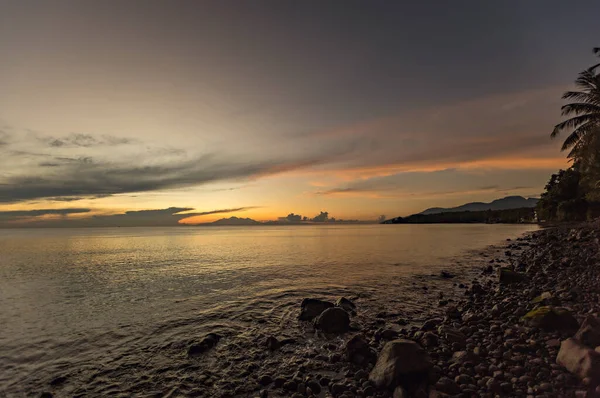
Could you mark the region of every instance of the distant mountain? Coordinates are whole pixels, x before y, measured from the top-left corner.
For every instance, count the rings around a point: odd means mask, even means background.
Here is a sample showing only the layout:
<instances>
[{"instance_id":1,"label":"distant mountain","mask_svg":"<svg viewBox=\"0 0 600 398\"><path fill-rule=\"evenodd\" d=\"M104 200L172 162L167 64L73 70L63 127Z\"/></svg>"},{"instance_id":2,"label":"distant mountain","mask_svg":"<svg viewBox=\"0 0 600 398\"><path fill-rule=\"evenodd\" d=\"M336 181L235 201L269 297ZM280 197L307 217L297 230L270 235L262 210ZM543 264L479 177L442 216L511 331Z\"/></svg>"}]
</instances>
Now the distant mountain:
<instances>
[{"instance_id":1,"label":"distant mountain","mask_svg":"<svg viewBox=\"0 0 600 398\"><path fill-rule=\"evenodd\" d=\"M205 225L258 225L263 224L259 222L249 218L240 218L233 216L234 217L227 218L223 218L213 222Z\"/></svg>"},{"instance_id":2,"label":"distant mountain","mask_svg":"<svg viewBox=\"0 0 600 398\"><path fill-rule=\"evenodd\" d=\"M529 198L527 199L521 196L509 196L504 198L495 200L489 203L477 202L468 203L457 207L449 208L429 208L418 214L426 215L453 212L474 211L501 210L524 208L531 208L535 207L539 199L535 198Z\"/></svg>"}]
</instances>

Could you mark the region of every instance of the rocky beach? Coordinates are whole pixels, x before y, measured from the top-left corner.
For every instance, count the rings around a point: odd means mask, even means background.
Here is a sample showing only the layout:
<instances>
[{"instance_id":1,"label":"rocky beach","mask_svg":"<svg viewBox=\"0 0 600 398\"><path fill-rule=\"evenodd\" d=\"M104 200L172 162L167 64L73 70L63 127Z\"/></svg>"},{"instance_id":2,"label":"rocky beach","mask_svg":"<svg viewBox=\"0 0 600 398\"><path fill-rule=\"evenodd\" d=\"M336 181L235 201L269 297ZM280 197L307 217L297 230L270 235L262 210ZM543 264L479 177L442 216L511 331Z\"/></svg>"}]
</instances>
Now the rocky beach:
<instances>
[{"instance_id":1,"label":"rocky beach","mask_svg":"<svg viewBox=\"0 0 600 398\"><path fill-rule=\"evenodd\" d=\"M108 395L155 397L394 397L594 397L600 376L600 330L599 313L600 275L596 267L599 253L600 223L586 223L540 229L467 256L460 263L451 263L395 281L393 276L371 290L355 291L338 286L325 290L316 290L309 296L276 294L267 301L244 299L219 307L208 317L169 322L144 337L123 337L113 359L92 365L56 367L49 376L34 375L26 395L48 397ZM204 333L189 333L200 325Z\"/></svg>"},{"instance_id":2,"label":"rocky beach","mask_svg":"<svg viewBox=\"0 0 600 398\"><path fill-rule=\"evenodd\" d=\"M321 345L298 356L290 356L285 364L279 362L276 352L303 342L270 336L265 339L260 369L248 369L244 385L230 385L231 390L220 391L222 395L273 397L447 397L599 397L596 387L600 379L600 349L594 350L600 343L599 301L600 285L598 262L600 230L598 222L577 225L547 228L510 241L493 256L483 257L481 265L456 274L452 269L430 277L443 284L435 286L439 298L429 318L419 324L390 312L382 312L369 319L360 316L360 300L341 298L335 303L307 297L300 305L299 326L314 330L314 337Z\"/></svg>"}]
</instances>

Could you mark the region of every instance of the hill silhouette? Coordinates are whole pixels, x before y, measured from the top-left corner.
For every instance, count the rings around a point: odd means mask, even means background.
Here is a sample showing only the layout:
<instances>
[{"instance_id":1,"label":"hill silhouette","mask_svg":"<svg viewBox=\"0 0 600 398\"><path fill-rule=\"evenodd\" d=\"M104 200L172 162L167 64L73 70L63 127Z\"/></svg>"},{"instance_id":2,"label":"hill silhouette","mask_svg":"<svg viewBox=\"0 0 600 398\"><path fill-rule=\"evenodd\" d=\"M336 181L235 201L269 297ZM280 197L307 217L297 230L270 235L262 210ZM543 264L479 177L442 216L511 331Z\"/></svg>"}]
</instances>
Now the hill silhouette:
<instances>
[{"instance_id":1,"label":"hill silhouette","mask_svg":"<svg viewBox=\"0 0 600 398\"><path fill-rule=\"evenodd\" d=\"M539 199L535 198L525 198L521 196L508 196L508 197L497 199L489 203L479 202L473 202L450 208L440 208L436 207L427 209L418 214L426 215L453 212L476 211L499 210L503 210L523 208L532 208L536 206Z\"/></svg>"}]
</instances>

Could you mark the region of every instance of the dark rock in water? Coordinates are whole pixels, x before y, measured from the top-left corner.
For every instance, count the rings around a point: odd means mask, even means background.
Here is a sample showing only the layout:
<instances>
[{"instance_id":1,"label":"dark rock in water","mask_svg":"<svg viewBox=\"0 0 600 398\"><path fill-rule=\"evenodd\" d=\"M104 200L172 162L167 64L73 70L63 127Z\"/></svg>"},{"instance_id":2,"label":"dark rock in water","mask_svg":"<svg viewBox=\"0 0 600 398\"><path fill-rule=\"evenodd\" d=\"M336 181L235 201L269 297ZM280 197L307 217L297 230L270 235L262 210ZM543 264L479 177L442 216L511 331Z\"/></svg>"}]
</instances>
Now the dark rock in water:
<instances>
[{"instance_id":1,"label":"dark rock in water","mask_svg":"<svg viewBox=\"0 0 600 398\"><path fill-rule=\"evenodd\" d=\"M574 338L582 343L587 346L593 348L600 346L600 320L592 315L588 315L584 320L581 326L577 332L574 336Z\"/></svg>"},{"instance_id":2,"label":"dark rock in water","mask_svg":"<svg viewBox=\"0 0 600 398\"><path fill-rule=\"evenodd\" d=\"M43 392L40 394L40 398L53 398L53 394L50 392Z\"/></svg>"},{"instance_id":3,"label":"dark rock in water","mask_svg":"<svg viewBox=\"0 0 600 398\"><path fill-rule=\"evenodd\" d=\"M350 326L350 319L348 313L342 309L337 307L332 307L334 308L329 308L322 312L315 321L315 327L327 333L343 333L348 331Z\"/></svg>"},{"instance_id":4,"label":"dark rock in water","mask_svg":"<svg viewBox=\"0 0 600 398\"><path fill-rule=\"evenodd\" d=\"M527 275L519 273L505 267L498 268L499 283L505 285L517 283L527 280Z\"/></svg>"},{"instance_id":5,"label":"dark rock in water","mask_svg":"<svg viewBox=\"0 0 600 398\"><path fill-rule=\"evenodd\" d=\"M593 380L597 383L600 379L600 354L590 348L583 345L574 339L570 338L561 343L560 349L556 360L557 364L564 366L567 370L581 379L588 379Z\"/></svg>"},{"instance_id":6,"label":"dark rock in water","mask_svg":"<svg viewBox=\"0 0 600 398\"><path fill-rule=\"evenodd\" d=\"M442 278L449 279L454 278L455 275L454 275L447 271L442 270L440 273L440 275Z\"/></svg>"},{"instance_id":7,"label":"dark rock in water","mask_svg":"<svg viewBox=\"0 0 600 398\"><path fill-rule=\"evenodd\" d=\"M346 343L345 350L345 356L348 361L361 366L367 365L368 363L375 362L376 358L376 352L371 348L366 340L360 335L355 335Z\"/></svg>"},{"instance_id":8,"label":"dark rock in water","mask_svg":"<svg viewBox=\"0 0 600 398\"><path fill-rule=\"evenodd\" d=\"M531 326L539 328L548 331L562 331L577 330L579 326L578 322L570 312L566 309L558 307L544 306L528 312L522 319Z\"/></svg>"},{"instance_id":9,"label":"dark rock in water","mask_svg":"<svg viewBox=\"0 0 600 398\"><path fill-rule=\"evenodd\" d=\"M281 344L274 336L268 336L265 342L265 346L271 351L274 351L280 348Z\"/></svg>"},{"instance_id":10,"label":"dark rock in water","mask_svg":"<svg viewBox=\"0 0 600 398\"><path fill-rule=\"evenodd\" d=\"M62 376L61 376L54 378L50 383L51 386L57 386L62 384L66 382L67 378L68 377Z\"/></svg>"},{"instance_id":11,"label":"dark rock in water","mask_svg":"<svg viewBox=\"0 0 600 398\"><path fill-rule=\"evenodd\" d=\"M334 304L330 302L318 299L310 298L304 298L301 303L301 311L299 316L299 320L308 321L312 320L320 315L324 311L329 308L334 307Z\"/></svg>"},{"instance_id":12,"label":"dark rock in water","mask_svg":"<svg viewBox=\"0 0 600 398\"><path fill-rule=\"evenodd\" d=\"M422 380L426 380L429 372L433 365L426 351L414 341L402 339L398 339L385 344L378 358L375 366L370 373L369 378L378 388L391 390L400 385L406 387L420 383Z\"/></svg>"},{"instance_id":13,"label":"dark rock in water","mask_svg":"<svg viewBox=\"0 0 600 398\"><path fill-rule=\"evenodd\" d=\"M187 352L189 356L196 356L202 354L212 348L217 344L221 337L214 333L210 333L204 337L200 343L194 344L189 347Z\"/></svg>"},{"instance_id":14,"label":"dark rock in water","mask_svg":"<svg viewBox=\"0 0 600 398\"><path fill-rule=\"evenodd\" d=\"M350 300L344 297L342 297L336 301L335 306L336 306L343 309L349 313L355 315L356 313L356 305Z\"/></svg>"}]
</instances>

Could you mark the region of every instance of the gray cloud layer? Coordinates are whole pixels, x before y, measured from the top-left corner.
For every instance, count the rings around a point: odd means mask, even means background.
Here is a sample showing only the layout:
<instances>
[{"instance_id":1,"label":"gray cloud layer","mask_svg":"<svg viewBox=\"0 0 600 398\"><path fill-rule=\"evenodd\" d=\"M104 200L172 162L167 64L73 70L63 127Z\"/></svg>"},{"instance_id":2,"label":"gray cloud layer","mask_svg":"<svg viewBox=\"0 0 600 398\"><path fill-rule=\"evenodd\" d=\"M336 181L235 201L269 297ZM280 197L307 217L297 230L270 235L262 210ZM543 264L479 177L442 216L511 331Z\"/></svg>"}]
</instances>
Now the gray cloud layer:
<instances>
[{"instance_id":1,"label":"gray cloud layer","mask_svg":"<svg viewBox=\"0 0 600 398\"><path fill-rule=\"evenodd\" d=\"M72 214L80 214L89 213L92 209L82 208L52 209L44 209L24 211L10 211L0 212L0 227L107 227L160 226L177 226L181 220L191 217L215 214L224 214L248 210L255 207L244 207L225 209L219 209L201 212L192 212L193 208L172 207L165 209L130 211L121 214L105 215L97 215L87 218L70 219L62 217L57 219L36 219L36 217L48 215L59 215L64 216Z\"/></svg>"}]
</instances>

